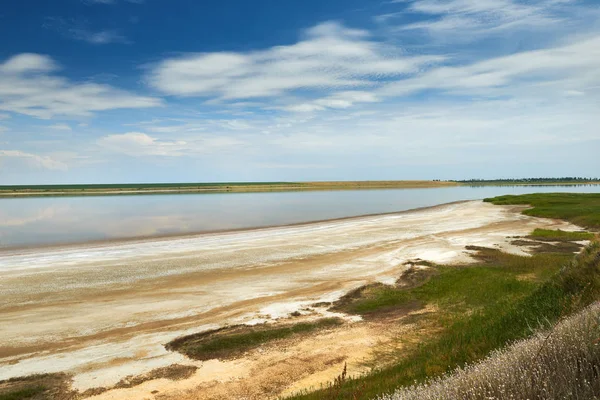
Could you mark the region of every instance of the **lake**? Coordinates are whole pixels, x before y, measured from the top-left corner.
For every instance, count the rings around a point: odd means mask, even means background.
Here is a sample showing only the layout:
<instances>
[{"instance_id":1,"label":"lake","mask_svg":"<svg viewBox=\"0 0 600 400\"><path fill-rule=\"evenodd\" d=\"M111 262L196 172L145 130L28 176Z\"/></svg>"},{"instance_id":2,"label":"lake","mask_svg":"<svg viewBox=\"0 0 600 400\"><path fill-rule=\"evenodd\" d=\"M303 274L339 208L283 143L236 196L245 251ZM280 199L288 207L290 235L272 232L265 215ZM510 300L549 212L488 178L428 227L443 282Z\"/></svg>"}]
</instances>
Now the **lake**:
<instances>
[{"instance_id":1,"label":"lake","mask_svg":"<svg viewBox=\"0 0 600 400\"><path fill-rule=\"evenodd\" d=\"M0 199L0 248L25 247L107 240L162 236L282 225L372 214L402 211L462 200L472 200L506 194L521 194L539 192L577 192L600 193L600 185L581 185L577 186L495 186L473 187L464 186L444 188L299 192L200 194L149 195L81 197L49 197Z\"/></svg>"}]
</instances>

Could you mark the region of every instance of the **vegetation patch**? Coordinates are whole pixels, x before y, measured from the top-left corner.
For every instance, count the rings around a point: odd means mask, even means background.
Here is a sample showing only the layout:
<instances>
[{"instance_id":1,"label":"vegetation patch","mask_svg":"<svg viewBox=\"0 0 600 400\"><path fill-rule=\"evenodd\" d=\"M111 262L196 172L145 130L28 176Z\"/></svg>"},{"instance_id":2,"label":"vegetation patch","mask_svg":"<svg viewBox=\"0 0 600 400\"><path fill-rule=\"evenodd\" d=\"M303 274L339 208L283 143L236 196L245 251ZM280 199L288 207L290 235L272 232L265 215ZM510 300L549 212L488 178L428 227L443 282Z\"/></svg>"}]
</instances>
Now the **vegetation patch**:
<instances>
[{"instance_id":1,"label":"vegetation patch","mask_svg":"<svg viewBox=\"0 0 600 400\"><path fill-rule=\"evenodd\" d=\"M600 194L551 193L536 193L538 194L518 195L508 195L485 199L484 201L499 205L529 205L533 207L522 212L527 215L539 217L562 219L566 220L589 229L600 230Z\"/></svg>"},{"instance_id":2,"label":"vegetation patch","mask_svg":"<svg viewBox=\"0 0 600 400\"><path fill-rule=\"evenodd\" d=\"M561 265L570 259L570 255L560 254L537 254L532 257L507 254L495 249L469 246L468 250L474 251L473 255L480 263L460 267L454 266L440 266L423 269L410 268L399 281L408 279L408 284L404 286L399 284L392 286L378 283L364 286L348 293L335 303L332 310L371 318L390 315L403 315L427 305L433 305L443 308L448 314L470 312L476 309L484 308L501 299L518 298L534 290L535 282L526 282L518 278L523 274L529 274L539 283L557 271Z\"/></svg>"},{"instance_id":3,"label":"vegetation patch","mask_svg":"<svg viewBox=\"0 0 600 400\"><path fill-rule=\"evenodd\" d=\"M529 248L531 252L538 253L578 253L584 246L578 242L583 241L589 241L594 239L595 235L589 232L568 232L560 230L554 230L536 229L533 233L527 236L523 239L511 240L511 244L518 246L524 246Z\"/></svg>"},{"instance_id":4,"label":"vegetation patch","mask_svg":"<svg viewBox=\"0 0 600 400\"><path fill-rule=\"evenodd\" d=\"M580 244L572 242L563 241L555 244L553 244L546 242L530 242L530 245L534 245L532 251L536 253L564 253L571 254L579 252L584 246Z\"/></svg>"},{"instance_id":5,"label":"vegetation patch","mask_svg":"<svg viewBox=\"0 0 600 400\"><path fill-rule=\"evenodd\" d=\"M13 390L5 393L0 393L0 400L12 400L31 399L41 394L46 391L46 388L42 386L30 386L19 389Z\"/></svg>"},{"instance_id":6,"label":"vegetation patch","mask_svg":"<svg viewBox=\"0 0 600 400\"><path fill-rule=\"evenodd\" d=\"M341 325L343 321L338 318L324 318L319 320L286 325L234 326L187 336L173 340L166 345L167 350L177 351L193 359L201 360L218 359L232 359L240 356L244 353L272 341L291 337Z\"/></svg>"},{"instance_id":7,"label":"vegetation patch","mask_svg":"<svg viewBox=\"0 0 600 400\"><path fill-rule=\"evenodd\" d=\"M541 241L580 241L593 240L595 236L593 233L581 231L574 232L558 230L539 229L535 229L527 238L534 240Z\"/></svg>"},{"instance_id":8,"label":"vegetation patch","mask_svg":"<svg viewBox=\"0 0 600 400\"><path fill-rule=\"evenodd\" d=\"M355 297L348 307L352 311L363 313L371 312L379 307L390 307L390 297L400 306L412 301L418 301L422 304L436 304L441 311L433 316L424 316L443 327L435 338L405 349L396 364L355 379L349 379L321 391L296 395L295 399L369 399L400 387L424 381L481 359L494 350L514 341L528 337L534 328L557 321L561 317L586 306L596 299L600 299L600 245L596 241L573 259L572 255L556 253L542 253L527 257L506 254L494 249L472 248L480 262L476 265L460 267L439 266L438 273L422 285L411 289L377 287L365 292L366 296Z\"/></svg>"},{"instance_id":9,"label":"vegetation patch","mask_svg":"<svg viewBox=\"0 0 600 400\"><path fill-rule=\"evenodd\" d=\"M76 393L69 388L70 384L70 378L64 374L41 374L24 377L13 378L8 380L0 381L0 400L71 400L76 398Z\"/></svg>"},{"instance_id":10,"label":"vegetation patch","mask_svg":"<svg viewBox=\"0 0 600 400\"><path fill-rule=\"evenodd\" d=\"M401 389L388 396L383 396L380 400L426 400L449 399L477 400L484 399L596 399L600 393L600 348L597 344L600 333L600 304L597 303L591 307L559 323L546 332L539 332L529 339L515 343L504 350L492 353L490 357L481 362L456 371L451 374L424 384Z\"/></svg>"}]
</instances>

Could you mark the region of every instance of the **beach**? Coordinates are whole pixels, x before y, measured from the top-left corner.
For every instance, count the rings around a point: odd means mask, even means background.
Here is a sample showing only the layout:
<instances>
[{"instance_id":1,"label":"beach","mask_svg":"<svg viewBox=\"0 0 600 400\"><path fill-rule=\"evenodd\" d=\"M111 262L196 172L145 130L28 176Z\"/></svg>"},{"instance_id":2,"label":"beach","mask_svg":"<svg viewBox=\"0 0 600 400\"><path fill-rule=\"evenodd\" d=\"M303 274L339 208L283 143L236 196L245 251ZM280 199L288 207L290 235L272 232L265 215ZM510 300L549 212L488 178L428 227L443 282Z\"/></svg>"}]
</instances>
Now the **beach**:
<instances>
[{"instance_id":1,"label":"beach","mask_svg":"<svg viewBox=\"0 0 600 400\"><path fill-rule=\"evenodd\" d=\"M175 364L197 366L198 372L185 380L163 382L160 393L171 390L201 390L205 387L242 381L269 359L287 360L292 366L299 349L290 353L229 361L192 361L180 354L165 350L164 344L180 336L234 324L274 323L288 319L296 311L302 311L304 319L335 315L356 323L344 334L353 336L352 330L360 330L361 343L349 341L346 350L356 360L363 359L384 335L372 325L362 325L353 317L333 313L320 304L334 301L353 289L371 282L394 283L415 259L446 264L469 263L472 259L465 247L469 245L492 247L523 255L524 249L510 245L511 237L525 235L537 228L575 230L579 228L566 222L522 216L523 206L496 206L479 201L468 201L399 213L342 219L288 226L175 237L5 250L0 253L0 380L38 373L65 372L73 376L73 388L81 392L94 388L113 386L125 377L138 375ZM339 367L324 363L312 373L304 372L292 379L305 383L292 385L296 390L326 382ZM148 389L152 381L138 387L104 392L98 398L137 398L131 391ZM339 340L340 332L327 332L321 336L321 348ZM289 379L276 388L279 394L291 388ZM331 354L343 352L338 346L331 346Z\"/></svg>"}]
</instances>

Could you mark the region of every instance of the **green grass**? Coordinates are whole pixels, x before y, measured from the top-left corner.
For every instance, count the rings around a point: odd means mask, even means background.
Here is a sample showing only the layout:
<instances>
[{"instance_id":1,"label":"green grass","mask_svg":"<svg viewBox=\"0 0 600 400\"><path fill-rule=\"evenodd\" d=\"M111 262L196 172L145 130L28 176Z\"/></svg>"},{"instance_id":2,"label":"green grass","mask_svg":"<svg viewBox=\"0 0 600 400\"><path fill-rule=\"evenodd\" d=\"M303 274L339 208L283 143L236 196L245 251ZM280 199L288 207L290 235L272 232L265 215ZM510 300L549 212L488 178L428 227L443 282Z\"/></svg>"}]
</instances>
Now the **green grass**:
<instances>
[{"instance_id":1,"label":"green grass","mask_svg":"<svg viewBox=\"0 0 600 400\"><path fill-rule=\"evenodd\" d=\"M522 212L527 215L539 217L563 219L584 227L597 230L600 229L600 194L551 193L538 194L518 195L519 196L511 195L502 196L486 199L484 201L499 205L530 205L533 207Z\"/></svg>"},{"instance_id":2,"label":"green grass","mask_svg":"<svg viewBox=\"0 0 600 400\"><path fill-rule=\"evenodd\" d=\"M371 285L363 289L361 295L345 301L335 310L353 314L367 316L417 304L423 305L434 304L444 308L444 310L461 312L486 307L500 299L515 298L531 292L539 282L544 280L557 271L560 266L570 259L571 255L559 254L537 254L532 257L511 255L492 249L479 248L477 254L482 264L462 268L439 266L435 268L436 274L424 284L408 289L379 284ZM529 274L527 279L522 278L522 274Z\"/></svg>"},{"instance_id":3,"label":"green grass","mask_svg":"<svg viewBox=\"0 0 600 400\"><path fill-rule=\"evenodd\" d=\"M595 237L593 233L587 232L573 232L558 230L539 229L535 229L532 234L527 237L534 240L549 241L576 241L591 240Z\"/></svg>"},{"instance_id":4,"label":"green grass","mask_svg":"<svg viewBox=\"0 0 600 400\"><path fill-rule=\"evenodd\" d=\"M405 290L383 285L373 287L365 292L365 296L358 299L345 306L342 310L352 314L367 316L374 313L386 312L394 308L408 307L412 304L433 304L443 307L446 311L485 307L496 300L502 295L519 296L531 290L534 284L528 281L517 279L514 273L495 267L479 266L481 267L459 269L448 267L440 267L440 274L421 287Z\"/></svg>"},{"instance_id":5,"label":"green grass","mask_svg":"<svg viewBox=\"0 0 600 400\"><path fill-rule=\"evenodd\" d=\"M6 393L0 393L0 400L22 400L29 399L42 393L46 390L43 386L31 386L33 387L28 387L20 389Z\"/></svg>"},{"instance_id":6,"label":"green grass","mask_svg":"<svg viewBox=\"0 0 600 400\"><path fill-rule=\"evenodd\" d=\"M306 322L285 326L257 326L253 327L241 326L188 336L174 340L166 345L166 349L180 352L191 358L201 360L233 358L247 351L258 347L270 341L288 338L295 335L307 333L322 329L341 325L342 321L337 318L325 318L312 322Z\"/></svg>"},{"instance_id":7,"label":"green grass","mask_svg":"<svg viewBox=\"0 0 600 400\"><path fill-rule=\"evenodd\" d=\"M429 304L438 304L442 312L435 316L438 322L447 326L436 337L413 348L403 350L407 354L394 365L357 379L348 380L337 387L295 396L294 399L369 399L381 394L390 392L398 387L424 381L485 357L490 351L500 348L513 341L529 336L534 328L557 321L561 317L581 308L600 297L600 244L594 243L569 264L570 256L563 254L539 254L529 258L509 255L492 250L482 252L481 257L485 264L464 268L442 267L440 273L424 284L395 297L388 291L376 291L348 306L357 312L370 313L377 309L394 306L402 306L407 301L417 300Z\"/></svg>"}]
</instances>

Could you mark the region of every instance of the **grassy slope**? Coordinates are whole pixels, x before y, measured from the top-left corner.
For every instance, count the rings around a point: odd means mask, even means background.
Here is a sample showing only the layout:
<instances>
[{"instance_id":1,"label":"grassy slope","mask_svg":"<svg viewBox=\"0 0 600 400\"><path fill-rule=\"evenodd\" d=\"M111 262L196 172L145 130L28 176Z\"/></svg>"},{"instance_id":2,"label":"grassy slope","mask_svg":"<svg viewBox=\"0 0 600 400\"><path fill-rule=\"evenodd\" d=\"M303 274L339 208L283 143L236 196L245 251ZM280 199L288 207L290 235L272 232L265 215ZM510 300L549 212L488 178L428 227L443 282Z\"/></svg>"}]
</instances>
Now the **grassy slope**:
<instances>
[{"instance_id":1,"label":"grassy slope","mask_svg":"<svg viewBox=\"0 0 600 400\"><path fill-rule=\"evenodd\" d=\"M407 290L385 285L376 285L361 297L339 309L345 312L365 316L416 302L422 305L433 304L443 308L445 312L458 314L491 306L500 299L511 300L532 292L540 282L556 271L560 266L570 259L570 255L560 254L537 254L533 257L525 257L509 255L492 249L484 250L481 254L490 260L484 263L462 268L440 266L436 268L438 273L423 285ZM523 274L528 274L528 279L520 278Z\"/></svg>"},{"instance_id":2,"label":"grassy slope","mask_svg":"<svg viewBox=\"0 0 600 400\"><path fill-rule=\"evenodd\" d=\"M600 394L600 348L597 344L600 333L600 303L597 302L591 306L559 322L547 330L538 332L530 338L515 343L499 351L482 361L425 384L402 388L390 396L384 396L379 400L429 400L452 399L471 400L494 399L559 399L582 400L598 399Z\"/></svg>"},{"instance_id":3,"label":"grassy slope","mask_svg":"<svg viewBox=\"0 0 600 400\"><path fill-rule=\"evenodd\" d=\"M426 380L485 357L490 351L500 348L513 341L529 336L532 328L543 322L549 324L570 313L578 310L600 297L600 245L596 242L585 250L568 266L571 256L563 254L537 254L530 258L507 255L493 250L485 250L480 253L482 264L467 268L441 267L438 274L421 286L406 290L375 286L361 296L344 305L345 311L368 315L382 310L405 306L409 301L436 305L443 311L434 317L444 328L434 339L406 351L407 354L394 365L360 378L339 383L328 389L296 396L295 399L369 399L397 388ZM594 221L590 206L597 196L580 195L562 195L561 202L553 195L534 195L526 199L545 205L544 211L556 217L565 216L578 220ZM560 236L560 233L542 232L545 237Z\"/></svg>"},{"instance_id":4,"label":"grassy slope","mask_svg":"<svg viewBox=\"0 0 600 400\"><path fill-rule=\"evenodd\" d=\"M600 229L600 194L547 193L549 194L510 195L502 196L483 200L498 205L531 205L532 208L525 210L523 214L539 217L564 219L573 223L587 228L596 230Z\"/></svg>"},{"instance_id":5,"label":"grassy slope","mask_svg":"<svg viewBox=\"0 0 600 400\"><path fill-rule=\"evenodd\" d=\"M407 290L377 286L365 296L345 305L345 311L360 314L366 317L370 314L403 307L408 303L416 301L424 305L434 305L443 311L432 316L425 316L420 318L433 318L439 327L445 327L439 335L430 341L408 351L409 355L401 359L396 365L355 380L350 380L336 389L324 390L294 397L298 399L344 399L348 398L369 399L404 385L442 374L456 367L483 357L492 350L500 347L513 340L525 337L530 333L530 327L535 325L541 320L555 321L565 309L562 292L545 291L543 282L558 272L571 256L563 254L538 254L531 257L512 256L490 249L485 255L486 261L481 264L462 268L439 266L439 272L423 285Z\"/></svg>"}]
</instances>

